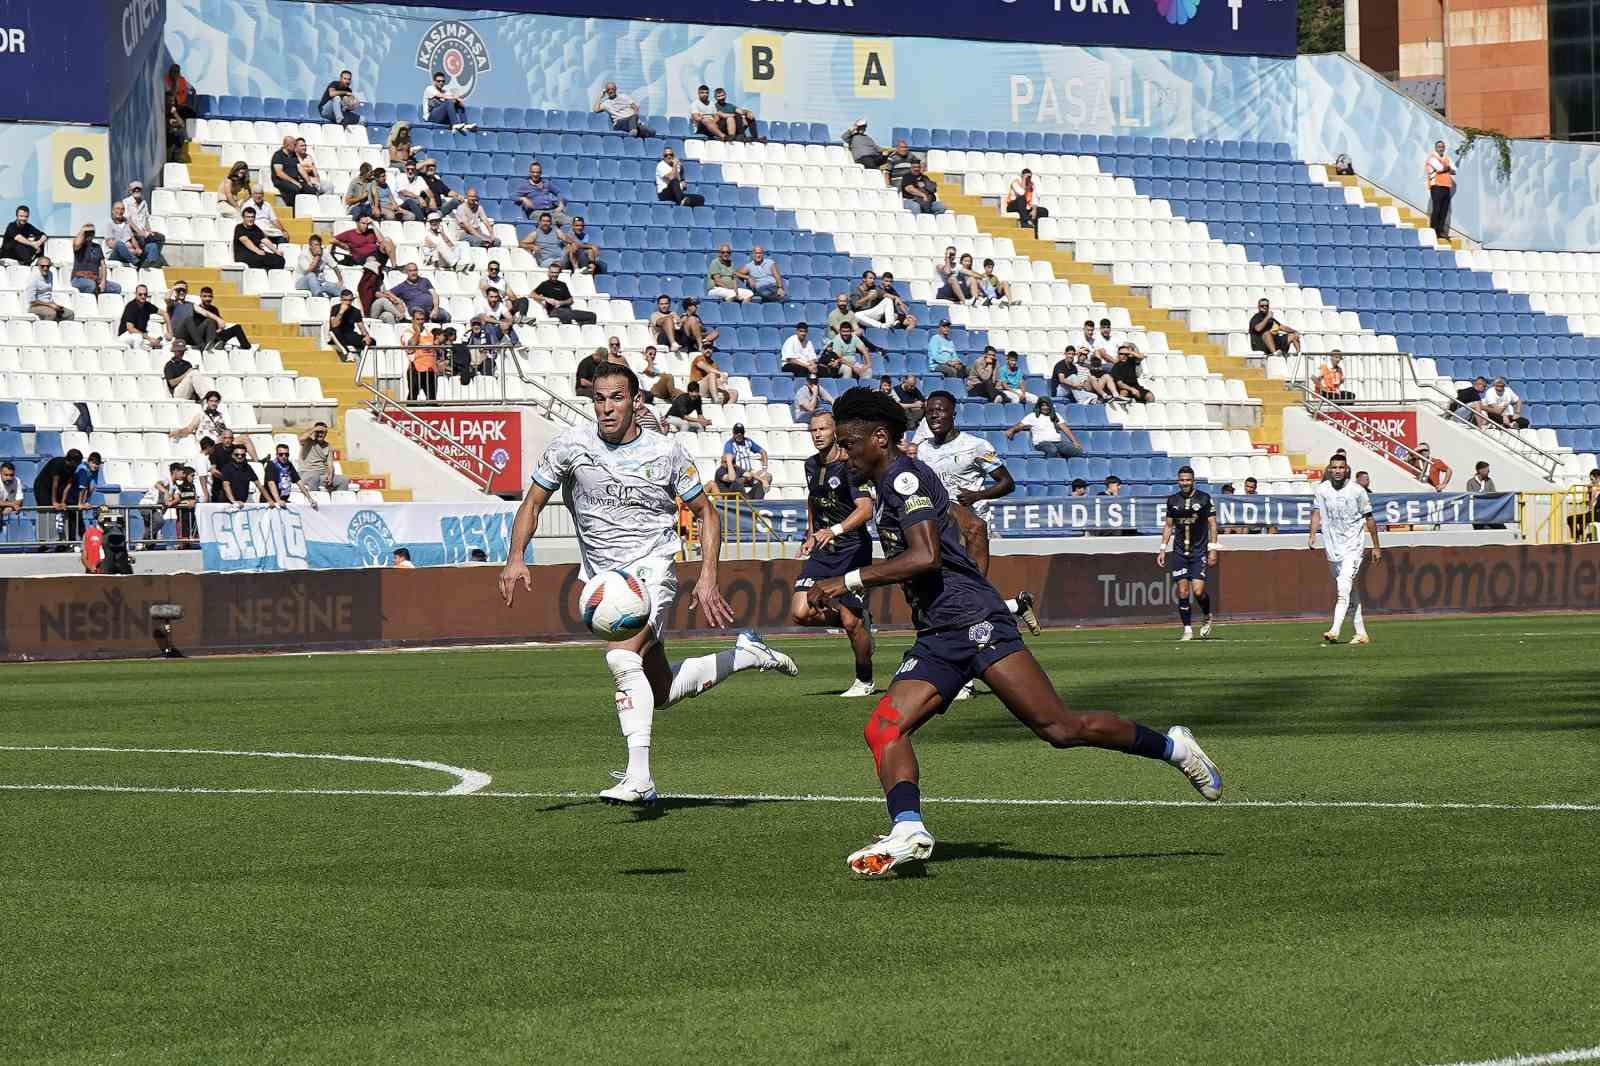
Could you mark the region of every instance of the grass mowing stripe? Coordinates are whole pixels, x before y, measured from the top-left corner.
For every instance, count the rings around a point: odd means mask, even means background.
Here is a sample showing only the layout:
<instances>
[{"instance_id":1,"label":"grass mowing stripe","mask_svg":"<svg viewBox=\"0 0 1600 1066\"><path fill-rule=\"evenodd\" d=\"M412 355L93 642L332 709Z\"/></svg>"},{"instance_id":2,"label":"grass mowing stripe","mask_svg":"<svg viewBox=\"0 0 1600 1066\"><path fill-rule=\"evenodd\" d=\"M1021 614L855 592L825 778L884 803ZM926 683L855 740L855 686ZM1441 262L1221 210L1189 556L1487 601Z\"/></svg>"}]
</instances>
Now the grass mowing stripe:
<instances>
[{"instance_id":1,"label":"grass mowing stripe","mask_svg":"<svg viewBox=\"0 0 1600 1066\"><path fill-rule=\"evenodd\" d=\"M1560 1064L1600 1060L1600 1045L1587 1048L1571 1049L1565 1051L1527 1055L1517 1055L1489 1060L1444 1064L1440 1066L1556 1066Z\"/></svg>"}]
</instances>

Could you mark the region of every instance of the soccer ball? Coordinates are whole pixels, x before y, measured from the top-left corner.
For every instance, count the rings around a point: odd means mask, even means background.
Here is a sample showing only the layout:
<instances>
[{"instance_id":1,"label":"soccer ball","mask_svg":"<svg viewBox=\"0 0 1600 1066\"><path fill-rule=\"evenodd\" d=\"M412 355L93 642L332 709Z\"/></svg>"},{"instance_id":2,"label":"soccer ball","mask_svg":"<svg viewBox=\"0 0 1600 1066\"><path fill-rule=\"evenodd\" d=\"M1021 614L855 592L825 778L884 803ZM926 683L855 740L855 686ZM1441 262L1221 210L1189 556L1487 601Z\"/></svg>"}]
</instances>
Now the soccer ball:
<instances>
[{"instance_id":1,"label":"soccer ball","mask_svg":"<svg viewBox=\"0 0 1600 1066\"><path fill-rule=\"evenodd\" d=\"M648 624L651 613L651 601L648 589L638 577L618 570L597 572L585 585L579 598L582 622L596 636L608 641L621 641L633 637Z\"/></svg>"}]
</instances>

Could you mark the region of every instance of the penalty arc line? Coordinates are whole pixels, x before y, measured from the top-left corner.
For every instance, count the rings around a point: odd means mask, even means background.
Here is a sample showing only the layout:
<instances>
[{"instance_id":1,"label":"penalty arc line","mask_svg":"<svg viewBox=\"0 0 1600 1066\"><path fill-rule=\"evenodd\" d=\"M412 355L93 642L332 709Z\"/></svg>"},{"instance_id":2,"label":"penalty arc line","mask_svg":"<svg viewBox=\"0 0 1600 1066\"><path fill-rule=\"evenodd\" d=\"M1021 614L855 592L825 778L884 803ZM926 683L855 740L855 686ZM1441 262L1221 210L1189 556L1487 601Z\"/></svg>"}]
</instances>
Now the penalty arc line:
<instances>
[{"instance_id":1,"label":"penalty arc line","mask_svg":"<svg viewBox=\"0 0 1600 1066\"><path fill-rule=\"evenodd\" d=\"M1518 1055L1486 1060L1464 1061L1439 1065L1442 1066L1556 1066L1560 1064L1586 1062L1600 1060L1600 1046L1594 1046L1547 1053Z\"/></svg>"}]
</instances>

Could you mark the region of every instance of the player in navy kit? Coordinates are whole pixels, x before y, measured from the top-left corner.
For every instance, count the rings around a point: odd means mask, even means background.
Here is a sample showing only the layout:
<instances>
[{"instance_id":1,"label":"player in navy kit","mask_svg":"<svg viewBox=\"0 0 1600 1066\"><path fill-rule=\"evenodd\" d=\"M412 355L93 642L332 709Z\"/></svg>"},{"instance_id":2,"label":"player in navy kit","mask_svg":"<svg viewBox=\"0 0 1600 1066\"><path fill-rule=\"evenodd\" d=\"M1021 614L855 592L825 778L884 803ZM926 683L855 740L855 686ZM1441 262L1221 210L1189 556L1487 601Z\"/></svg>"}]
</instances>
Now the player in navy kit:
<instances>
[{"instance_id":1,"label":"player in navy kit","mask_svg":"<svg viewBox=\"0 0 1600 1066\"><path fill-rule=\"evenodd\" d=\"M873 674L873 639L864 599L850 592L840 596L828 607L809 604L807 594L818 580L837 577L870 564L873 550L865 528L872 517L873 507L870 491L852 475L844 454L835 443L835 423L831 412L815 412L811 417L808 428L817 453L805 461L804 468L808 493L808 530L800 555L806 560L795 583L791 609L793 623L802 626L838 626L844 629L855 655L855 682L840 695L849 698L870 696L876 691Z\"/></svg>"},{"instance_id":2,"label":"player in navy kit","mask_svg":"<svg viewBox=\"0 0 1600 1066\"><path fill-rule=\"evenodd\" d=\"M834 405L838 442L858 479L874 484L877 498L876 521L885 560L815 583L808 596L813 604L824 605L874 586L901 584L911 606L918 636L863 731L887 799L892 831L846 859L851 871L868 876L882 876L900 862L928 858L935 842L921 819L917 763L910 739L915 730L947 707L967 680L980 676L1012 713L1054 747L1094 746L1167 761L1178 767L1207 800L1220 799L1222 776L1185 727L1175 726L1166 735L1108 713L1069 713L1047 676L1022 641L1011 612L967 554L944 487L932 468L899 452L906 425L903 412L891 396L858 387L845 392Z\"/></svg>"},{"instance_id":3,"label":"player in navy kit","mask_svg":"<svg viewBox=\"0 0 1600 1066\"><path fill-rule=\"evenodd\" d=\"M1212 630L1211 598L1206 591L1207 567L1216 565L1217 523L1215 509L1209 494L1196 489L1194 470L1185 464L1178 472L1179 491L1167 497L1161 548L1157 556L1157 567L1166 567L1169 546L1173 548L1170 572L1177 584L1178 610L1183 627L1180 642L1193 640L1191 591L1205 616L1198 636L1208 638Z\"/></svg>"}]
</instances>

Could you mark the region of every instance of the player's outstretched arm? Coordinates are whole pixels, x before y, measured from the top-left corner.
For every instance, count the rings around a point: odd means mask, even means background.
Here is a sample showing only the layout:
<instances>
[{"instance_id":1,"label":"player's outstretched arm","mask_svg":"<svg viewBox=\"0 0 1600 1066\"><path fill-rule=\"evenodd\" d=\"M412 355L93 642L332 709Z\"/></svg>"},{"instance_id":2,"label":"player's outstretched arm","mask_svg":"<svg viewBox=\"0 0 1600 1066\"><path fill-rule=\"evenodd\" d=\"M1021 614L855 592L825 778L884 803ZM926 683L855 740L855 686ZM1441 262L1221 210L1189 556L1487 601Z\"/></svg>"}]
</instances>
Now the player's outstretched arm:
<instances>
[{"instance_id":1,"label":"player's outstretched arm","mask_svg":"<svg viewBox=\"0 0 1600 1066\"><path fill-rule=\"evenodd\" d=\"M846 591L859 592L869 587L901 584L926 571L935 570L941 565L942 557L937 523L924 521L905 528L906 549L899 555L854 571L840 578L829 578L817 582L808 593L808 602L814 607L827 606Z\"/></svg>"},{"instance_id":2,"label":"player's outstretched arm","mask_svg":"<svg viewBox=\"0 0 1600 1066\"><path fill-rule=\"evenodd\" d=\"M720 516L706 493L701 492L686 504L699 522L702 557L702 569L693 594L694 602L706 624L719 628L724 627L735 619L732 610L720 591L717 581L721 542Z\"/></svg>"},{"instance_id":3,"label":"player's outstretched arm","mask_svg":"<svg viewBox=\"0 0 1600 1066\"><path fill-rule=\"evenodd\" d=\"M516 585L520 580L531 592L531 574L525 562L526 549L537 529L540 515L551 496L551 491L536 482L531 485L514 521L507 561L499 576L499 590L507 606L512 605Z\"/></svg>"}]
</instances>

